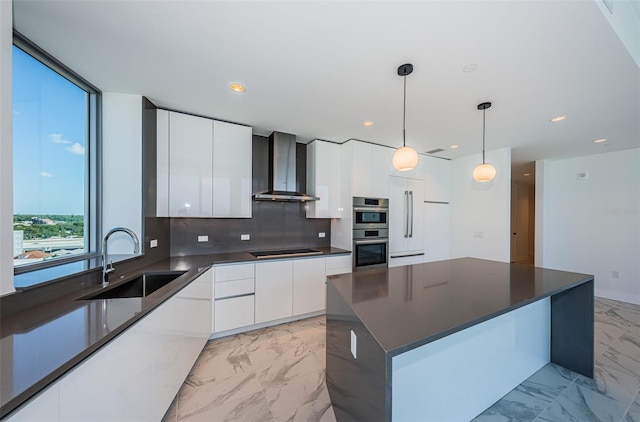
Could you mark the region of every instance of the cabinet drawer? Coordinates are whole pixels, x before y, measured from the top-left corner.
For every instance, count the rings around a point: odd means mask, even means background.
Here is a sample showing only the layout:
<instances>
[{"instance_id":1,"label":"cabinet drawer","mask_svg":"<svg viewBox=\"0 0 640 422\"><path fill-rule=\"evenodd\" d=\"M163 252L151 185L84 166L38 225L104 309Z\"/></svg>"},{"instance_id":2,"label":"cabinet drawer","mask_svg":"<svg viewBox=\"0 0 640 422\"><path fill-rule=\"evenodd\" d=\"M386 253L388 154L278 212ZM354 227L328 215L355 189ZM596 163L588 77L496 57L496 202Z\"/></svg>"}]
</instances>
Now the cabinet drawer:
<instances>
[{"instance_id":1,"label":"cabinet drawer","mask_svg":"<svg viewBox=\"0 0 640 422\"><path fill-rule=\"evenodd\" d=\"M255 265L253 264L243 264L239 265L234 265L220 266L214 267L215 274L214 279L216 283L225 281L247 279L254 278L255 270L254 271Z\"/></svg>"},{"instance_id":2,"label":"cabinet drawer","mask_svg":"<svg viewBox=\"0 0 640 422\"><path fill-rule=\"evenodd\" d=\"M253 277L248 279L237 280L222 282L217 282L215 285L215 299L219 299L248 294L254 293L254 281Z\"/></svg>"},{"instance_id":3,"label":"cabinet drawer","mask_svg":"<svg viewBox=\"0 0 640 422\"><path fill-rule=\"evenodd\" d=\"M333 256L326 257L326 275L332 275L348 273L352 272L352 255L351 254L347 255Z\"/></svg>"},{"instance_id":4,"label":"cabinet drawer","mask_svg":"<svg viewBox=\"0 0 640 422\"><path fill-rule=\"evenodd\" d=\"M223 331L242 327L254 324L254 295L248 295L234 298L218 300L215 301L215 332Z\"/></svg>"}]
</instances>

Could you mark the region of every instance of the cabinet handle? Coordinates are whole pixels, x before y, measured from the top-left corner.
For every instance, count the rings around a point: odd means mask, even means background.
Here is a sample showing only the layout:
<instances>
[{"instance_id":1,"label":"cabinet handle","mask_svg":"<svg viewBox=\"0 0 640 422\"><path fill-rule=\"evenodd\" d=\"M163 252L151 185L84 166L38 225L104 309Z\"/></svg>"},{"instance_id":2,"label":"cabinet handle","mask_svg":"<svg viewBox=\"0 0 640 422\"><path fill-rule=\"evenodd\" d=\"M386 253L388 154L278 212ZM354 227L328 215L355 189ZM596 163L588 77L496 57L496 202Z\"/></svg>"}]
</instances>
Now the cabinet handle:
<instances>
[{"instance_id":1,"label":"cabinet handle","mask_svg":"<svg viewBox=\"0 0 640 422\"><path fill-rule=\"evenodd\" d=\"M404 237L408 239L409 229L409 206L408 191L404 191L405 199L404 203L405 211L405 228Z\"/></svg>"},{"instance_id":2,"label":"cabinet handle","mask_svg":"<svg viewBox=\"0 0 640 422\"><path fill-rule=\"evenodd\" d=\"M410 205L411 214L410 227L409 238L412 238L413 234L414 215L414 211L413 206L414 206L413 197L413 191L409 191L410 197L411 198Z\"/></svg>"}]
</instances>

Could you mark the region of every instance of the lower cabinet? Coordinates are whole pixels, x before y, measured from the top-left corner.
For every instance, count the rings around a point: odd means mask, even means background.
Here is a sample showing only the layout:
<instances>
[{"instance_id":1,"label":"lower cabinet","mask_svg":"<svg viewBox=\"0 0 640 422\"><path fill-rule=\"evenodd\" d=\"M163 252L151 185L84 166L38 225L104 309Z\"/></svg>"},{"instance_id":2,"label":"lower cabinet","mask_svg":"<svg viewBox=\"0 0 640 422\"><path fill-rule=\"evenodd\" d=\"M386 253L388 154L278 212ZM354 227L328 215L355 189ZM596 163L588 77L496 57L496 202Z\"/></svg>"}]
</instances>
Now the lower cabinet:
<instances>
[{"instance_id":1,"label":"lower cabinet","mask_svg":"<svg viewBox=\"0 0 640 422\"><path fill-rule=\"evenodd\" d=\"M254 324L254 307L255 305L254 294L242 296L231 298L216 300L215 307L215 332L219 332L247 326Z\"/></svg>"},{"instance_id":2,"label":"lower cabinet","mask_svg":"<svg viewBox=\"0 0 640 422\"><path fill-rule=\"evenodd\" d=\"M35 420L84 421L156 421L161 420L205 344L211 333L211 299L212 271L208 270L174 296L129 328L82 363L12 416L10 421ZM47 417L43 419L38 416L43 411L47 411Z\"/></svg>"},{"instance_id":3,"label":"lower cabinet","mask_svg":"<svg viewBox=\"0 0 640 422\"><path fill-rule=\"evenodd\" d=\"M425 223L425 253L424 262L430 262L451 259L451 205L447 203L425 203L424 211L425 215L424 219Z\"/></svg>"},{"instance_id":4,"label":"lower cabinet","mask_svg":"<svg viewBox=\"0 0 640 422\"><path fill-rule=\"evenodd\" d=\"M302 259L293 261L293 315L298 315L313 312L321 311L326 309L326 276L325 259Z\"/></svg>"},{"instance_id":5,"label":"lower cabinet","mask_svg":"<svg viewBox=\"0 0 640 422\"><path fill-rule=\"evenodd\" d=\"M255 316L255 323L261 323L293 316L293 260L280 260L278 261L256 263Z\"/></svg>"}]
</instances>

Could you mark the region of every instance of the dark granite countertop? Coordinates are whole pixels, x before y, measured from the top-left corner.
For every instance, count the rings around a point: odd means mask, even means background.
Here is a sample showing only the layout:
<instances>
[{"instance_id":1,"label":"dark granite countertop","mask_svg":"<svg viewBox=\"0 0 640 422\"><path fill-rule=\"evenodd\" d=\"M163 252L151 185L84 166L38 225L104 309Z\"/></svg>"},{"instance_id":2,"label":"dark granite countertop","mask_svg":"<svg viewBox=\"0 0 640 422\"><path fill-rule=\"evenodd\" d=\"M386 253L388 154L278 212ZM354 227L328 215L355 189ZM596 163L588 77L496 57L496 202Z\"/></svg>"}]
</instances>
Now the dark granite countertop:
<instances>
[{"instance_id":1,"label":"dark granite countertop","mask_svg":"<svg viewBox=\"0 0 640 422\"><path fill-rule=\"evenodd\" d=\"M53 382L165 301L169 299L212 265L259 261L247 252L240 252L168 258L141 268L112 282L112 286L129 279L136 274L149 271L185 271L187 272L145 298L133 298L76 300L100 289L100 286L91 286L6 317L0 321L0 417L3 417ZM320 247L321 254L313 257L349 254L346 250L328 247ZM105 321L102 315L109 314L109 319Z\"/></svg>"},{"instance_id":2,"label":"dark granite countertop","mask_svg":"<svg viewBox=\"0 0 640 422\"><path fill-rule=\"evenodd\" d=\"M456 259L402 267L366 271L330 276L329 280L384 350L393 356L446 336L543 298L592 280L593 276L589 275L470 258Z\"/></svg>"}]
</instances>

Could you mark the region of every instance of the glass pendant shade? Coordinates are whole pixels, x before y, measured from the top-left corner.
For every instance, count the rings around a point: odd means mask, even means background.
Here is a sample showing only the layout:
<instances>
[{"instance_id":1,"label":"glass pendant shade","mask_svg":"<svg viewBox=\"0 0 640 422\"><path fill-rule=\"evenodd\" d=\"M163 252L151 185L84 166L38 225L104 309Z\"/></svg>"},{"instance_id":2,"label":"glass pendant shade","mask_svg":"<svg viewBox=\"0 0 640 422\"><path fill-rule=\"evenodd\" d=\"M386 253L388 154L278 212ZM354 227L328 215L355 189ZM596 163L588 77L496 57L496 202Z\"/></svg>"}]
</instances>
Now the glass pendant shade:
<instances>
[{"instance_id":1,"label":"glass pendant shade","mask_svg":"<svg viewBox=\"0 0 640 422\"><path fill-rule=\"evenodd\" d=\"M473 171L473 177L475 181L480 182L487 182L491 181L495 178L496 174L496 168L492 164L486 163L482 163L475 167Z\"/></svg>"},{"instance_id":2,"label":"glass pendant shade","mask_svg":"<svg viewBox=\"0 0 640 422\"><path fill-rule=\"evenodd\" d=\"M397 171L405 171L412 170L418 165L419 157L417 151L411 147L407 146L403 146L395 151L392 158L392 163L394 167Z\"/></svg>"}]
</instances>

